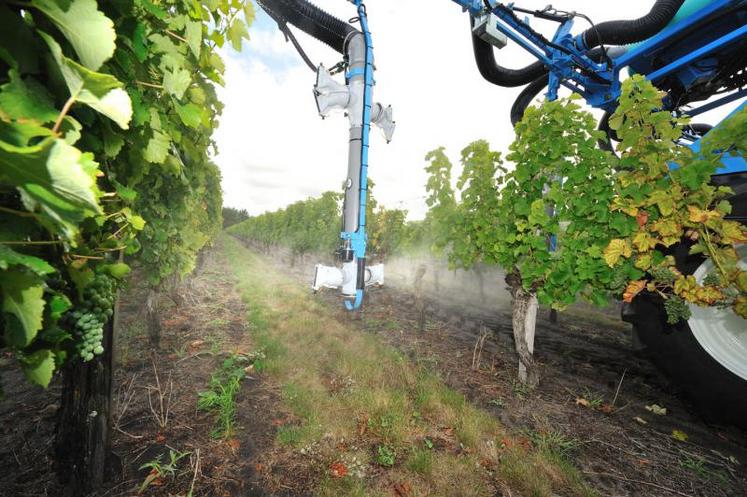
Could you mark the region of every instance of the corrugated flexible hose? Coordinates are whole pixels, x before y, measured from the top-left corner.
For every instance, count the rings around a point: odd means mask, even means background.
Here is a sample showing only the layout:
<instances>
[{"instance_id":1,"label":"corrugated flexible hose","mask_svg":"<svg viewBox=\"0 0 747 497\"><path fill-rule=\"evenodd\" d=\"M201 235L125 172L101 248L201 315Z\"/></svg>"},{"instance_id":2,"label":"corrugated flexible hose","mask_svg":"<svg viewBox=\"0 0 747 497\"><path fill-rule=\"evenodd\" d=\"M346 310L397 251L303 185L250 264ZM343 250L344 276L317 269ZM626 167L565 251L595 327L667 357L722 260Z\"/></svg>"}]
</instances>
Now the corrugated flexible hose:
<instances>
[{"instance_id":1,"label":"corrugated flexible hose","mask_svg":"<svg viewBox=\"0 0 747 497\"><path fill-rule=\"evenodd\" d=\"M685 0L657 0L649 12L644 16L634 20L612 21L602 23L585 31L582 35L587 50L602 45L620 45L638 42L647 39L663 29L672 19L683 4ZM548 71L541 62L536 62L520 69L513 69L502 67L497 63L492 45L486 42L474 34L472 38L474 55L480 74L488 81L499 86L508 87L522 86L531 83L547 74Z\"/></svg>"},{"instance_id":2,"label":"corrugated flexible hose","mask_svg":"<svg viewBox=\"0 0 747 497\"><path fill-rule=\"evenodd\" d=\"M339 53L344 54L346 41L352 33L359 32L356 28L324 11L320 8L305 0L258 0L259 4L274 18L279 18L293 25L320 41L328 45Z\"/></svg>"}]
</instances>

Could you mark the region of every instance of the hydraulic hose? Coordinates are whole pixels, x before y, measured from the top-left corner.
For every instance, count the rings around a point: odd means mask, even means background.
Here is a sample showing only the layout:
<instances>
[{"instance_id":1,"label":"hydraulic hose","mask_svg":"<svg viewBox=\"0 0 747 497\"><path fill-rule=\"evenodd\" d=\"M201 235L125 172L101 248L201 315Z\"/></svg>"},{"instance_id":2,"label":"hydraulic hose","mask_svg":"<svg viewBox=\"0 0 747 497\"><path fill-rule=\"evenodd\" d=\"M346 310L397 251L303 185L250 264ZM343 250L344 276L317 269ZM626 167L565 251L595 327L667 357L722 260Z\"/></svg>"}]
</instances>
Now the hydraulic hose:
<instances>
[{"instance_id":1,"label":"hydraulic hose","mask_svg":"<svg viewBox=\"0 0 747 497\"><path fill-rule=\"evenodd\" d=\"M510 114L511 123L514 126L522 119L526 109L531 103L542 91L549 83L549 76L545 73L534 80L522 90L512 106ZM595 47L585 54L592 60L596 62L600 62L606 58L606 52L599 47Z\"/></svg>"},{"instance_id":2,"label":"hydraulic hose","mask_svg":"<svg viewBox=\"0 0 747 497\"><path fill-rule=\"evenodd\" d=\"M623 45L638 42L651 37L666 27L686 0L657 0L646 15L637 19L603 22L585 31L581 36L583 48L588 49L603 45Z\"/></svg>"},{"instance_id":3,"label":"hydraulic hose","mask_svg":"<svg viewBox=\"0 0 747 497\"><path fill-rule=\"evenodd\" d=\"M345 43L352 34L359 32L353 26L333 16L306 0L258 0L259 4L274 18L278 18L295 26L313 37L326 44L341 54L345 54Z\"/></svg>"},{"instance_id":4,"label":"hydraulic hose","mask_svg":"<svg viewBox=\"0 0 747 497\"><path fill-rule=\"evenodd\" d=\"M648 14L635 20L619 21L612 21L599 24L587 30L579 36L586 50L592 49L601 45L621 45L633 43L647 39L663 29L672 19L683 4L685 0L657 0ZM539 61L520 69L510 69L499 65L496 60L493 46L473 34L472 38L474 55L479 70L484 79L499 86L508 87L522 86L534 82L548 73L548 69ZM536 89L536 85L531 86Z\"/></svg>"},{"instance_id":5,"label":"hydraulic hose","mask_svg":"<svg viewBox=\"0 0 747 497\"><path fill-rule=\"evenodd\" d=\"M506 68L497 64L493 47L492 45L483 40L478 36L473 34L472 39L474 56L479 70L484 79L496 85L506 87L516 87L525 85L543 75L547 75L547 70L541 62L536 62L520 69L514 69Z\"/></svg>"}]
</instances>

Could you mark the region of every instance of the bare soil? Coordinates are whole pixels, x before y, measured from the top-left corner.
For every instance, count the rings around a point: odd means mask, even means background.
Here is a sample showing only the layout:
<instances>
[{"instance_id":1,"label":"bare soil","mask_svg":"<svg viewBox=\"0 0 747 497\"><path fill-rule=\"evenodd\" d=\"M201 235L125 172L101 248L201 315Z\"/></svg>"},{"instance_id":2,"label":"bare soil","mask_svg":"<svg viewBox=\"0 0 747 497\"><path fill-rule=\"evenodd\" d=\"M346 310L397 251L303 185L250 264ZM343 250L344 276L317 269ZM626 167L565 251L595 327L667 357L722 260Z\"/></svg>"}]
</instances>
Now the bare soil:
<instances>
[{"instance_id":1,"label":"bare soil","mask_svg":"<svg viewBox=\"0 0 747 497\"><path fill-rule=\"evenodd\" d=\"M602 496L747 496L747 434L736 429L705 424L646 359L635 354L626 326L603 316L560 315L560 322L552 325L545 314L539 319L535 351L543 372L540 386L531 392L515 382L517 359L513 351L510 315L427 298L425 330L420 331L414 296L407 292L385 287L370 291L362 313L345 312L335 291L318 295L340 322L364 333L376 334L500 420L522 443L561 452ZM170 452L188 452L174 476L158 480L141 495L186 496L192 486L194 496L271 496L298 497L312 494L316 478L301 454L276 442L278 428L295 421L281 402L280 387L264 374L249 373L237 398L237 428L233 437L219 440L211 436L215 416L196 409L198 393L208 389L211 376L230 353L249 354L255 350L245 308L220 249L212 251L194 277L182 289L180 306L162 296L162 352L151 354L143 323L144 286L135 283L121 296L115 396L113 445L116 458L110 486L98 496L134 496L150 470L139 467L159 457L167 462ZM0 497L35 497L64 495L54 479L52 449L60 383L44 391L28 386L7 355L0 358L0 372L7 397L0 404ZM654 404L666 408L666 415L658 415L645 408ZM486 335L479 362L475 346L482 333ZM159 385L167 406L162 410L158 401ZM298 268L298 284L308 284ZM169 411L165 427L157 422ZM686 441L676 439L672 433L684 433Z\"/></svg>"}]
</instances>

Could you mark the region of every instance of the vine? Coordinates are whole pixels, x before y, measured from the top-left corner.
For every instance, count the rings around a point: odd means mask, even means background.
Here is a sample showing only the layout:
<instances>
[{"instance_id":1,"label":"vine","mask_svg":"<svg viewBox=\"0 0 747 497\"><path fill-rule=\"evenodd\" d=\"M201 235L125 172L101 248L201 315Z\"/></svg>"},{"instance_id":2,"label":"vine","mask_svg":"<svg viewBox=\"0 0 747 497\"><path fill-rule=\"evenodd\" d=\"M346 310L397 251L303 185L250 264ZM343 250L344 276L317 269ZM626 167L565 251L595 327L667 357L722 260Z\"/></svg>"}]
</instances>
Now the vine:
<instances>
[{"instance_id":1,"label":"vine","mask_svg":"<svg viewBox=\"0 0 747 497\"><path fill-rule=\"evenodd\" d=\"M216 97L215 84L222 84L223 64L218 51L226 41L239 50L254 16L253 3L234 0L199 2L183 0L35 0L0 4L0 286L2 345L11 349L30 381L46 387L56 370L72 358L88 361L101 352L101 327L112 316L115 290L134 264L140 265L151 283L191 271L197 253L221 227L220 173L208 156L214 146L211 137L222 108Z\"/></svg>"},{"instance_id":2,"label":"vine","mask_svg":"<svg viewBox=\"0 0 747 497\"><path fill-rule=\"evenodd\" d=\"M629 302L642 291L652 292L664 299L669 322L675 324L690 317L689 304L730 308L738 315L747 319L747 271L739 267L738 244L747 243L747 228L736 220L728 219L733 207L727 199L735 193L729 187L712 185L711 179L725 154L733 153L743 155L747 152L747 108L733 115L704 138L698 153L685 146L676 145L688 120L683 118L673 119L669 112L661 111L664 94L638 75L626 81L619 109L609 123L621 140L618 149L621 155L616 194L611 208L635 220L631 234L626 238L612 240L604 253L609 265L615 267L628 260L648 276L628 283L624 298ZM686 256L700 256L712 262L713 270L702 280L681 272L673 248L682 245L687 248ZM671 164L679 166L670 171Z\"/></svg>"}]
</instances>

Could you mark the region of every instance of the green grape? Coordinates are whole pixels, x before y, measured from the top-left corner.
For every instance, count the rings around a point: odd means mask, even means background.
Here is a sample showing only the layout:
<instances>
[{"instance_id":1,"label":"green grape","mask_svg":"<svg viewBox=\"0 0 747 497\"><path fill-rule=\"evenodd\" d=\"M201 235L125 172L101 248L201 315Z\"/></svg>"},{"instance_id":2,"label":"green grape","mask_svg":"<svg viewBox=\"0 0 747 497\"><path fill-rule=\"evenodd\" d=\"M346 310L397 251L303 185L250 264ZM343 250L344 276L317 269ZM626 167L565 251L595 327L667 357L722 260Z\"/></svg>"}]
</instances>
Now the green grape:
<instances>
[{"instance_id":1,"label":"green grape","mask_svg":"<svg viewBox=\"0 0 747 497\"><path fill-rule=\"evenodd\" d=\"M690 318L691 316L691 311L686 302L680 296L672 295L664 303L665 310L667 314L667 322L673 325Z\"/></svg>"},{"instance_id":2,"label":"green grape","mask_svg":"<svg viewBox=\"0 0 747 497\"><path fill-rule=\"evenodd\" d=\"M650 275L656 282L671 285L675 282L676 276L674 272L669 268L664 266L659 266L650 270Z\"/></svg>"},{"instance_id":3,"label":"green grape","mask_svg":"<svg viewBox=\"0 0 747 497\"><path fill-rule=\"evenodd\" d=\"M74 311L69 314L69 321L72 325L78 356L84 361L90 361L97 355L103 354L104 349L102 344L103 336L103 327L113 315L113 306L116 288L115 280L105 275L95 275L93 282L83 291L83 298Z\"/></svg>"},{"instance_id":4,"label":"green grape","mask_svg":"<svg viewBox=\"0 0 747 497\"><path fill-rule=\"evenodd\" d=\"M702 284L705 286L721 286L721 280L717 273L709 273L703 280Z\"/></svg>"}]
</instances>

